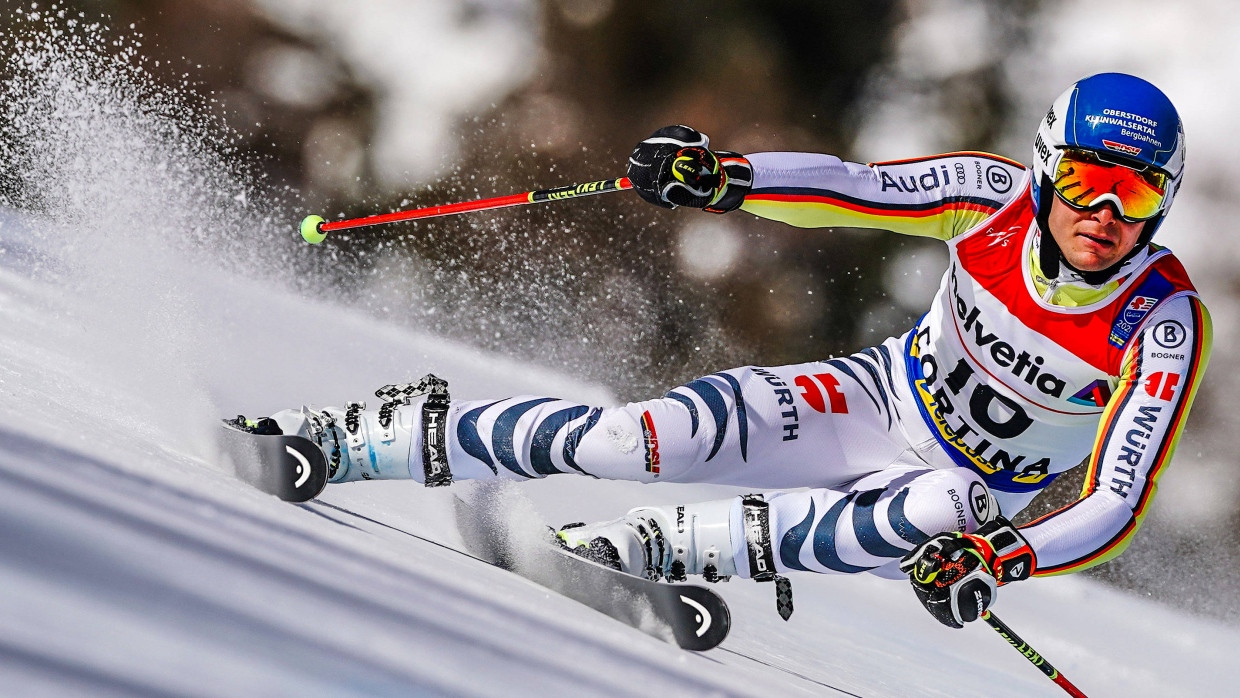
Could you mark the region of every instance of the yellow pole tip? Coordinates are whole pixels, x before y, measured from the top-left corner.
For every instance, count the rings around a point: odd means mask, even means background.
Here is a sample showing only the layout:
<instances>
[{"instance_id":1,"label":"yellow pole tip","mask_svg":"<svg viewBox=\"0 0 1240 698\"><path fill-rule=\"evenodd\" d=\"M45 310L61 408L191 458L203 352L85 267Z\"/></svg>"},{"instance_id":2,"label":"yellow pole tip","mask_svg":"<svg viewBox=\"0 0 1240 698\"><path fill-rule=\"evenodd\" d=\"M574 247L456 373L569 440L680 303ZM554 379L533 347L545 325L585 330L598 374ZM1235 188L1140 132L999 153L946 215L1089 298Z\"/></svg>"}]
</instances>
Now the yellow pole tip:
<instances>
[{"instance_id":1,"label":"yellow pole tip","mask_svg":"<svg viewBox=\"0 0 1240 698\"><path fill-rule=\"evenodd\" d=\"M319 215L310 215L303 219L300 225L300 233L304 240L310 244L317 245L325 240L327 233L321 230L321 226L326 220Z\"/></svg>"}]
</instances>

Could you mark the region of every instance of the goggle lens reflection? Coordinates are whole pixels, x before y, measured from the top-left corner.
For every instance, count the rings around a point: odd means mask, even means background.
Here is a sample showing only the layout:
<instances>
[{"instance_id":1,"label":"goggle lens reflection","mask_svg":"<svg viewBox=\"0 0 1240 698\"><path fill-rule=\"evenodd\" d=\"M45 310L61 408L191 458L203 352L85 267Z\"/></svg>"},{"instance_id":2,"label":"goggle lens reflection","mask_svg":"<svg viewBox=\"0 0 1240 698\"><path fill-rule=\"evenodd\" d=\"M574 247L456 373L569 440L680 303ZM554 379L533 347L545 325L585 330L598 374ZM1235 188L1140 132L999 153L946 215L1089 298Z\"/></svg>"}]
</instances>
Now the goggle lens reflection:
<instances>
[{"instance_id":1,"label":"goggle lens reflection","mask_svg":"<svg viewBox=\"0 0 1240 698\"><path fill-rule=\"evenodd\" d=\"M1107 162L1086 151L1065 150L1055 172L1054 189L1065 202L1074 207L1082 209L1092 208L1104 198L1119 205L1121 217L1134 221L1146 220L1158 214L1166 198L1167 175L1151 168L1137 170L1120 164Z\"/></svg>"}]
</instances>

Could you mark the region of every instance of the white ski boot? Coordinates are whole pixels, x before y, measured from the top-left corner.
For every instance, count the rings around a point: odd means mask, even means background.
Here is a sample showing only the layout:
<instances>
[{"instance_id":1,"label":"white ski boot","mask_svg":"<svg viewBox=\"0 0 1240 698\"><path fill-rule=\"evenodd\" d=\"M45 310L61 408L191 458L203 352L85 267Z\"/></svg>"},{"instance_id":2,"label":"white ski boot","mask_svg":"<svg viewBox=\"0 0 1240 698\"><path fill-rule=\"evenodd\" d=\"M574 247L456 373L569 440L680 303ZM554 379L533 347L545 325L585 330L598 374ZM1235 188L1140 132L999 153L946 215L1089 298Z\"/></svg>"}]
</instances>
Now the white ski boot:
<instances>
[{"instance_id":1,"label":"white ski boot","mask_svg":"<svg viewBox=\"0 0 1240 698\"><path fill-rule=\"evenodd\" d=\"M446 382L429 374L417 384L387 385L374 393L384 401L378 409L368 410L365 403L346 403L345 408L331 407L316 409L305 407L280 411L266 419L245 422L244 428L253 431L302 436L312 441L324 451L329 467L329 483L377 479L413 479L431 486L449 484L452 479L447 467L445 430L448 399Z\"/></svg>"},{"instance_id":2,"label":"white ski boot","mask_svg":"<svg viewBox=\"0 0 1240 698\"><path fill-rule=\"evenodd\" d=\"M653 580L683 581L687 574L702 574L707 581L723 581L736 573L734 556L745 548L735 546L732 529L733 513L739 517L740 498L733 498L682 506L644 507L633 509L620 519L592 524L570 524L561 528L557 535L562 544L577 554L621 571ZM744 541L743 532L738 539Z\"/></svg>"}]
</instances>

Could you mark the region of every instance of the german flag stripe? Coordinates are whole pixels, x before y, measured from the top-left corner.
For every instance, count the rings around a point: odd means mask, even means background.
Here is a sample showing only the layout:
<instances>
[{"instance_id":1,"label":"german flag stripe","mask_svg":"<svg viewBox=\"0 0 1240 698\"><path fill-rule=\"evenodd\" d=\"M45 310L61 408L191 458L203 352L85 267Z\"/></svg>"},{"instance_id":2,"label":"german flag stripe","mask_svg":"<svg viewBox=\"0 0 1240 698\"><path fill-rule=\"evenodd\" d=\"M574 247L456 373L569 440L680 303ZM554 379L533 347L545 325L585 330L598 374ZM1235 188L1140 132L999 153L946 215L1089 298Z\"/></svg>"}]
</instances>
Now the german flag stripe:
<instances>
[{"instance_id":1,"label":"german flag stripe","mask_svg":"<svg viewBox=\"0 0 1240 698\"><path fill-rule=\"evenodd\" d=\"M1070 504L1038 518L1026 525L1032 526L1064 514L1083 502L1085 498L1097 490L1100 483L1101 457L1114 432L1117 420L1115 418L1124 408L1140 386L1138 379L1141 353L1140 338L1130 348L1134 357L1120 381L1119 390L1112 398L1102 416L1100 431L1090 459L1080 498ZM1075 569L1077 561L1050 568L1045 572L1040 568L1038 574L1052 574L1051 570Z\"/></svg>"},{"instance_id":2,"label":"german flag stripe","mask_svg":"<svg viewBox=\"0 0 1240 698\"><path fill-rule=\"evenodd\" d=\"M1101 427L1092 452L1081 496L1087 496L1098 489L1101 467L1101 459L1116 430L1118 421L1117 417L1127 406L1140 387L1139 378L1143 353L1144 340L1139 335L1129 348L1131 360L1127 364L1127 369L1120 378L1118 391L1112 398L1105 409L1100 420Z\"/></svg>"},{"instance_id":3,"label":"german flag stripe","mask_svg":"<svg viewBox=\"0 0 1240 698\"><path fill-rule=\"evenodd\" d=\"M1025 525L1025 527L1036 525L1053 517L1059 516L1069 511L1082 503L1085 499L1081 498L1063 507L1038 518Z\"/></svg>"},{"instance_id":4,"label":"german flag stripe","mask_svg":"<svg viewBox=\"0 0 1240 698\"><path fill-rule=\"evenodd\" d=\"M947 211L968 210L990 214L1002 207L1004 202L978 197L946 197L924 202L901 203L883 202L861 199L830 190L794 187L773 187L753 190L746 198L746 202L771 202L830 206L868 215L886 216L933 216Z\"/></svg>"},{"instance_id":5,"label":"german flag stripe","mask_svg":"<svg viewBox=\"0 0 1240 698\"><path fill-rule=\"evenodd\" d=\"M1132 517L1124 527L1101 548L1090 555L1059 565L1048 567L1039 567L1036 571L1034 576L1054 576L1073 572L1100 564L1116 557L1126 549L1140 524L1138 519Z\"/></svg>"},{"instance_id":6,"label":"german flag stripe","mask_svg":"<svg viewBox=\"0 0 1240 698\"><path fill-rule=\"evenodd\" d=\"M991 216L996 209L983 202L937 200L926 204L887 204L870 202L862 204L818 195L782 194L763 194L756 198L752 195L746 198L742 211L802 228L850 227L884 229L901 234L947 240L975 226Z\"/></svg>"}]
</instances>

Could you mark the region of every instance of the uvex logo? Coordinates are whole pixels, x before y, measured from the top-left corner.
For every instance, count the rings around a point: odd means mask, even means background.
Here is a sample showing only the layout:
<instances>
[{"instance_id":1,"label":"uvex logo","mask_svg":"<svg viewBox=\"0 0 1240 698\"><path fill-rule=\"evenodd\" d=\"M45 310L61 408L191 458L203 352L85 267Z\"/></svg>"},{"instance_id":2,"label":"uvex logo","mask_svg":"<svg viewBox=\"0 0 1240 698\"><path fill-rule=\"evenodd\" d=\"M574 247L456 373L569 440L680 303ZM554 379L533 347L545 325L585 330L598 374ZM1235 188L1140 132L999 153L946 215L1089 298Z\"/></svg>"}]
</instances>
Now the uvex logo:
<instances>
[{"instance_id":1,"label":"uvex logo","mask_svg":"<svg viewBox=\"0 0 1240 698\"><path fill-rule=\"evenodd\" d=\"M1042 161L1044 165L1048 164L1052 154L1050 147L1045 142L1041 133L1038 133L1035 140L1035 152Z\"/></svg>"}]
</instances>

